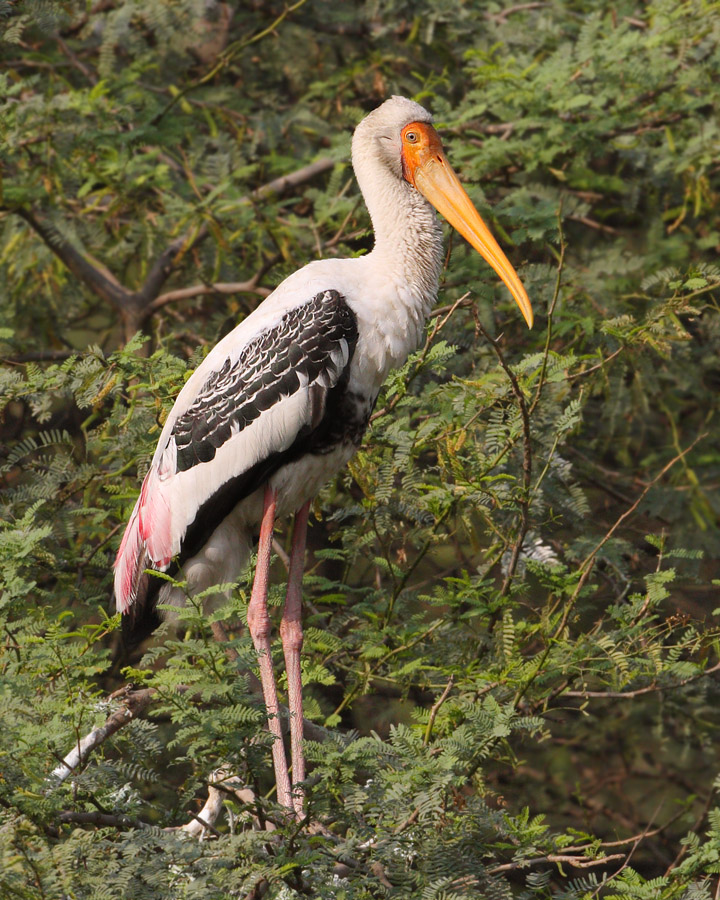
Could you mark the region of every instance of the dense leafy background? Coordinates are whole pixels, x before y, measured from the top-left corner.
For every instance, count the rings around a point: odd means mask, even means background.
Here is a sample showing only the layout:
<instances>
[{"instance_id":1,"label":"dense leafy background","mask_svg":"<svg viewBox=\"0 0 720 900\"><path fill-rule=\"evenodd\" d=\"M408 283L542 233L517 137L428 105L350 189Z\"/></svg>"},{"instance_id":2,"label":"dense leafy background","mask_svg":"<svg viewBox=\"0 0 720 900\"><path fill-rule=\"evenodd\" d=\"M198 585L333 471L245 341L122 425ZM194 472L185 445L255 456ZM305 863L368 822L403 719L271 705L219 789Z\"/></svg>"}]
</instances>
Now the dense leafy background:
<instances>
[{"instance_id":1,"label":"dense leafy background","mask_svg":"<svg viewBox=\"0 0 720 900\"><path fill-rule=\"evenodd\" d=\"M0 298L2 496L0 500L0 896L29 898L422 897L717 897L719 869L717 626L720 338L719 294L720 6L710 1L498 3L451 0L219 4L213 0L102 0L94 5L0 0ZM134 657L112 660L119 625L110 600L111 562L162 423L187 371L286 274L317 256L365 253L373 241L348 161L350 133L363 114L394 92L412 96L433 109L451 158L517 266L538 313L530 334L489 269L455 237L426 345L388 383L363 450L317 504L306 583L306 692L309 717L328 730L312 734L308 822L283 825L274 802L262 711L248 673L255 663L243 622L248 586L240 584L222 611L235 655L213 640L206 618L193 606ZM81 738L126 708L137 712L62 783L50 773ZM208 783L225 779L225 810L202 841L185 828L208 796ZM283 566L276 562L277 601L281 602Z\"/></svg>"}]
</instances>

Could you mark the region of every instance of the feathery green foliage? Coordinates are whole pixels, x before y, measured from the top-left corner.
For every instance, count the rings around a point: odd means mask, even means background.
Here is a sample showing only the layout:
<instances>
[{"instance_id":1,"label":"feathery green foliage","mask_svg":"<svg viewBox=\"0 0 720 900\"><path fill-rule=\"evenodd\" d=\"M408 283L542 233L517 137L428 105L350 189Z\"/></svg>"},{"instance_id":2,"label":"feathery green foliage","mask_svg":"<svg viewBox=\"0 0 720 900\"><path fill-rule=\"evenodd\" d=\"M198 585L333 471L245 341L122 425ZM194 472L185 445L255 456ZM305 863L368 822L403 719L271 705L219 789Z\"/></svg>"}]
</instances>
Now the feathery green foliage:
<instances>
[{"instance_id":1,"label":"feathery green foliage","mask_svg":"<svg viewBox=\"0 0 720 900\"><path fill-rule=\"evenodd\" d=\"M650 898L698 900L717 896L720 853L718 729L718 444L720 8L706 0L594 3L417 2L223 4L212 0L121 0L93 5L0 1L0 447L0 623L0 898L413 898ZM287 274L318 256L362 254L372 245L369 222L349 165L349 134L365 112L396 92L432 107L450 157L517 267L538 315L529 334L490 270L455 236L426 342L385 385L366 443L345 472L322 493L311 528L303 662L309 732L308 820L283 822L272 793L269 740L253 674L256 659L244 626L249 586L242 580L224 606L206 614L198 597L119 671L113 660L119 624L110 600L112 560L167 412L186 377L214 344ZM196 817L210 794L223 808L200 840ZM282 603L283 565L275 561L273 604ZM230 642L214 641L210 621L224 621Z\"/></svg>"}]
</instances>

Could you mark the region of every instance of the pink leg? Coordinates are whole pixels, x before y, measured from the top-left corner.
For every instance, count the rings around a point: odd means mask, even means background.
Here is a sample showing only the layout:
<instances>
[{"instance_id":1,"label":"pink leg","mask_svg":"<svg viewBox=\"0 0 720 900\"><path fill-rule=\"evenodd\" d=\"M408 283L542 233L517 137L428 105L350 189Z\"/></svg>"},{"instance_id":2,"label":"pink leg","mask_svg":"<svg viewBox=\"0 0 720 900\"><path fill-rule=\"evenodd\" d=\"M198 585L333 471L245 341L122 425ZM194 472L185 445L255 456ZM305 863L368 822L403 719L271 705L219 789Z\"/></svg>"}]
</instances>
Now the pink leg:
<instances>
[{"instance_id":1,"label":"pink leg","mask_svg":"<svg viewBox=\"0 0 720 900\"><path fill-rule=\"evenodd\" d=\"M265 489L263 515L258 546L256 571L247 615L249 630L258 655L261 681L268 718L269 729L273 737L272 751L278 801L289 809L293 808L289 777L282 736L277 693L272 661L270 635L270 621L267 608L269 570L276 503L276 493L268 485Z\"/></svg>"},{"instance_id":2,"label":"pink leg","mask_svg":"<svg viewBox=\"0 0 720 900\"><path fill-rule=\"evenodd\" d=\"M288 684L288 702L290 713L291 752L293 783L293 804L297 818L303 816L303 797L297 785L305 780L305 764L302 744L303 738L303 712L301 662L300 656L303 643L302 618L302 586L307 528L310 500L296 512L290 560L286 600L280 630L283 646Z\"/></svg>"}]
</instances>

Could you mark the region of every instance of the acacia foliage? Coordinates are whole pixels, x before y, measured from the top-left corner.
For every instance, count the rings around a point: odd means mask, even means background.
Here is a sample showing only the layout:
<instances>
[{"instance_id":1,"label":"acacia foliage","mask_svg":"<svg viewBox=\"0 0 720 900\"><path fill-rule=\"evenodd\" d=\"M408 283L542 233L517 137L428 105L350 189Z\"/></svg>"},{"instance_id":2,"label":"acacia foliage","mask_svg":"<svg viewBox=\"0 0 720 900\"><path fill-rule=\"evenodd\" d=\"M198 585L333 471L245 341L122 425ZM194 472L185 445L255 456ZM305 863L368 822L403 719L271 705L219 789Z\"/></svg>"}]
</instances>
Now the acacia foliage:
<instances>
[{"instance_id":1,"label":"acacia foliage","mask_svg":"<svg viewBox=\"0 0 720 900\"><path fill-rule=\"evenodd\" d=\"M431 2L248 4L234 11L205 2L116 2L87 7L1 2L0 115L3 161L0 225L3 491L0 503L1 668L0 897L424 897L711 897L717 888L720 824L714 791L717 769L717 638L712 579L717 576L718 458L718 93L720 10L712 3L522 4ZM308 742L310 826L283 826L273 801L262 709L246 674L255 662L243 624L248 588L243 581L222 611L237 659L214 641L200 608L187 607L178 633L165 631L121 674L109 664L119 624L110 604L111 561L167 411L185 376L216 341L286 274L318 255L364 253L371 245L368 221L348 166L349 134L363 113L392 93L410 94L434 109L451 158L521 272L539 317L528 334L486 267L456 239L426 343L386 385L367 441L345 474L323 494L312 529L304 659L308 716L327 729ZM139 710L64 781L52 773L77 741L127 707ZM225 784L225 812L201 841L184 829L217 781ZM257 188L300 171L295 183ZM254 792L238 798L231 775ZM109 695L130 679L136 692Z\"/></svg>"}]
</instances>

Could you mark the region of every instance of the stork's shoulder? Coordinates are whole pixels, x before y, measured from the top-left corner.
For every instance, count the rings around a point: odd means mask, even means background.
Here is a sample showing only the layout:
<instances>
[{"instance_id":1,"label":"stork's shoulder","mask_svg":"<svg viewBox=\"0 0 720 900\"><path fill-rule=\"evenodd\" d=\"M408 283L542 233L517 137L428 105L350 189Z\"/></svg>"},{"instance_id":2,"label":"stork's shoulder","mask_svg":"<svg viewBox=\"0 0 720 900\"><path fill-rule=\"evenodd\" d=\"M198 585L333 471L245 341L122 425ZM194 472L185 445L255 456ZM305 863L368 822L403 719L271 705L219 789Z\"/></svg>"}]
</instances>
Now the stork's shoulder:
<instances>
[{"instance_id":1,"label":"stork's shoulder","mask_svg":"<svg viewBox=\"0 0 720 900\"><path fill-rule=\"evenodd\" d=\"M362 261L351 259L331 259L314 261L288 276L259 306L228 334L218 342L184 387L189 388L191 383L199 388L211 371L221 369L228 359L232 362L236 361L246 346L260 335L276 327L287 314L329 291L337 293L345 300L356 297L362 284L362 275L357 264Z\"/></svg>"}]
</instances>

